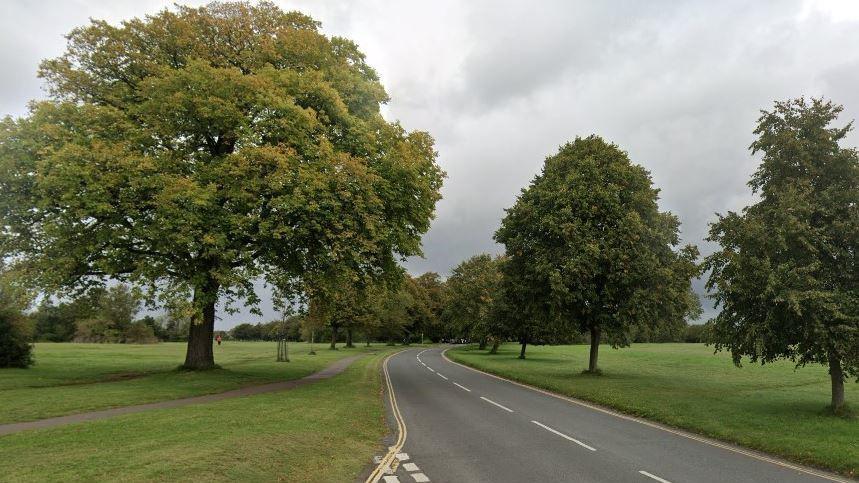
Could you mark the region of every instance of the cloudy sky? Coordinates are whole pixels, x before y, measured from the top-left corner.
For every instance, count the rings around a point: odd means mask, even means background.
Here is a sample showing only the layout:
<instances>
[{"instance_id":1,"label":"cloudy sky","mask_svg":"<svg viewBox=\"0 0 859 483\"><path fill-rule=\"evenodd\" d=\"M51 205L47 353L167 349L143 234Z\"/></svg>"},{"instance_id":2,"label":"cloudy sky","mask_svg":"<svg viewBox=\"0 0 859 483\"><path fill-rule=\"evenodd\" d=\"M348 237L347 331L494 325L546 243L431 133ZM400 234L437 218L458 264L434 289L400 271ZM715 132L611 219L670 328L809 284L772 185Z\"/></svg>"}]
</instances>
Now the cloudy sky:
<instances>
[{"instance_id":1,"label":"cloudy sky","mask_svg":"<svg viewBox=\"0 0 859 483\"><path fill-rule=\"evenodd\" d=\"M539 170L545 158L574 137L597 133L627 150L633 161L648 168L661 191L661 207L681 217L684 241L697 244L705 255L712 250L703 239L715 212L740 209L752 199L745 183L758 163L747 151L759 110L770 107L774 100L802 96L825 96L845 105L844 122L859 115L859 2L851 1L597 1L583 2L567 1L315 1L276 2L284 8L301 10L322 22L324 33L348 37L358 43L378 72L392 99L385 111L388 119L398 119L409 129L427 130L436 138L440 163L448 175L432 229L424 238L425 258L410 260L406 266L415 274L430 270L446 275L452 266L478 252L501 252L492 239L504 211ZM0 114L25 115L28 100L45 96L35 75L39 60L59 55L64 49L63 34L94 17L114 22L168 8L173 2L133 0L2 1L0 9ZM256 317L241 313L218 321L221 329ZM274 316L269 304L264 304L265 318ZM847 143L859 144L855 132Z\"/></svg>"}]
</instances>

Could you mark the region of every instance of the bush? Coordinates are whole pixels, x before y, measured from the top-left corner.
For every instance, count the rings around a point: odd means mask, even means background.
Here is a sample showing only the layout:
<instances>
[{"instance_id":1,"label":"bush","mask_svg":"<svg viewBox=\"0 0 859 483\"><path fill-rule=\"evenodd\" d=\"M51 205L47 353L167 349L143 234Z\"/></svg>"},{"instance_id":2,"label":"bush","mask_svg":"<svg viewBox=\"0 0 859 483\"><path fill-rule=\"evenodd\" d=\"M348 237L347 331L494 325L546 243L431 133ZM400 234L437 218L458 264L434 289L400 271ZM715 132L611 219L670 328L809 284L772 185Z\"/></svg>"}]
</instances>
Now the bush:
<instances>
[{"instance_id":1,"label":"bush","mask_svg":"<svg viewBox=\"0 0 859 483\"><path fill-rule=\"evenodd\" d=\"M13 314L6 312L0 312L0 368L10 367L25 368L33 364L32 347L20 327L17 318Z\"/></svg>"},{"instance_id":2,"label":"bush","mask_svg":"<svg viewBox=\"0 0 859 483\"><path fill-rule=\"evenodd\" d=\"M690 324L685 329L683 337L683 341L687 343L701 343L706 342L706 326L702 325Z\"/></svg>"},{"instance_id":3,"label":"bush","mask_svg":"<svg viewBox=\"0 0 859 483\"><path fill-rule=\"evenodd\" d=\"M142 344L149 344L158 342L158 339L155 335L153 328L144 321L136 321L131 324L125 333L125 343Z\"/></svg>"},{"instance_id":4,"label":"bush","mask_svg":"<svg viewBox=\"0 0 859 483\"><path fill-rule=\"evenodd\" d=\"M74 338L74 342L95 343L111 343L120 342L121 338L121 333L117 330L113 328L111 322L102 318L96 318L79 321L77 327Z\"/></svg>"}]
</instances>

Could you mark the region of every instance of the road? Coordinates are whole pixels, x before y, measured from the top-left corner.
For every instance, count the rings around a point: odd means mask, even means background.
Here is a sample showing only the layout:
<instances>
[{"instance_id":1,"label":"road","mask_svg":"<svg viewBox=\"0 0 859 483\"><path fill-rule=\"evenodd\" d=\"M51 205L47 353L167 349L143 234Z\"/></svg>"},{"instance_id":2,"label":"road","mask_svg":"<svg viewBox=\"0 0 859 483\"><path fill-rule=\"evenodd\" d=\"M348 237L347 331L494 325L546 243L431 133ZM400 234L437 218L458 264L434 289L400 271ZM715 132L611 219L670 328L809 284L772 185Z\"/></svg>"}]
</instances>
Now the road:
<instances>
[{"instance_id":1,"label":"road","mask_svg":"<svg viewBox=\"0 0 859 483\"><path fill-rule=\"evenodd\" d=\"M483 482L506 483L571 481L592 482L780 482L807 482L842 481L833 476L789 465L724 445L686 436L682 433L572 402L484 374L445 360L440 349L410 349L391 357L387 363L388 376L407 435L403 448L398 450L400 462L395 473L384 477L383 482L431 481L436 482Z\"/></svg>"}]
</instances>

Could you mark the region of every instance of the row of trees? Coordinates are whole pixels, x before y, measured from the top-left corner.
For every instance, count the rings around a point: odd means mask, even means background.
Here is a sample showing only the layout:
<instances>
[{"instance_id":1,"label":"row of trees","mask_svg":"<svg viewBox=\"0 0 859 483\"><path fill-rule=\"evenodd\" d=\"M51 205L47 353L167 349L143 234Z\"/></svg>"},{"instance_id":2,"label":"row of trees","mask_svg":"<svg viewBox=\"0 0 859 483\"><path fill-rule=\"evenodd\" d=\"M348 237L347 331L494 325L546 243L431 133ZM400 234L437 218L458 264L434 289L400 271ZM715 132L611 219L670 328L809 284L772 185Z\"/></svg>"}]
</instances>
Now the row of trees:
<instances>
[{"instance_id":1,"label":"row of trees","mask_svg":"<svg viewBox=\"0 0 859 483\"><path fill-rule=\"evenodd\" d=\"M719 313L706 327L687 328L688 339L714 342L716 350L729 350L738 366L744 358L763 363L787 358L798 365L817 363L828 365L832 390L831 408L838 413L844 406L844 380L859 376L859 160L856 149L839 145L853 125L832 127L843 107L820 99L777 102L772 111L762 111L751 153L762 153L762 163L748 184L760 200L738 213L719 215L707 238L721 247L698 264L698 251L695 246L679 244L679 222L673 214L658 211L657 194L647 171L631 162L625 152L596 136L577 139L546 160L543 170L508 209L495 238L506 247L504 257L476 256L458 266L447 281L449 305L455 327L484 344L516 337L521 344L521 359L530 341L568 339L571 332L586 335L591 347L588 372L597 372L600 342L621 348L637 338L663 338L680 332L688 319L700 315L700 306L689 281L705 272Z\"/></svg>"}]
</instances>

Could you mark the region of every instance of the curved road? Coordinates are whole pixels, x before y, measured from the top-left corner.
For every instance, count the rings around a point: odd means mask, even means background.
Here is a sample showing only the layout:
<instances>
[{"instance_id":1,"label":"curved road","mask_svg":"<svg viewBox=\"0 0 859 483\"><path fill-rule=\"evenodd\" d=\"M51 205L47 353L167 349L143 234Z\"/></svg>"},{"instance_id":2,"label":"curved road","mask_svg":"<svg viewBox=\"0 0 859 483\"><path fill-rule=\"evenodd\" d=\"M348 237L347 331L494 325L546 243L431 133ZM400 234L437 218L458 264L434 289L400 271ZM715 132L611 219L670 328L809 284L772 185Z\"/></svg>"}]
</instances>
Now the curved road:
<instances>
[{"instance_id":1,"label":"curved road","mask_svg":"<svg viewBox=\"0 0 859 483\"><path fill-rule=\"evenodd\" d=\"M558 481L606 482L801 482L843 481L834 476L770 461L680 435L674 432L555 397L460 366L443 358L441 349L410 349L393 356L388 362L388 372L399 409L407 429L407 438L399 456L401 461L395 473L384 478L384 482L479 482L510 483Z\"/></svg>"}]
</instances>

